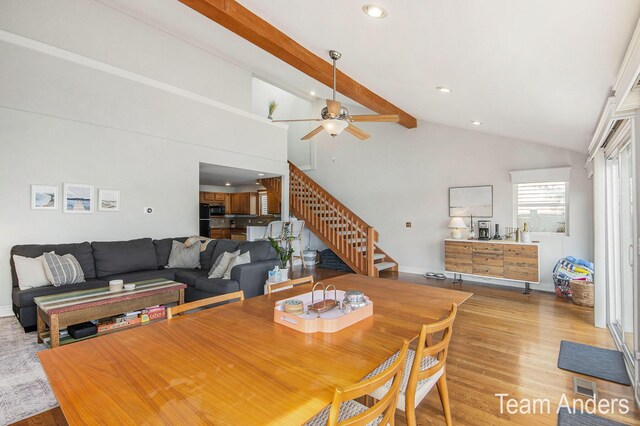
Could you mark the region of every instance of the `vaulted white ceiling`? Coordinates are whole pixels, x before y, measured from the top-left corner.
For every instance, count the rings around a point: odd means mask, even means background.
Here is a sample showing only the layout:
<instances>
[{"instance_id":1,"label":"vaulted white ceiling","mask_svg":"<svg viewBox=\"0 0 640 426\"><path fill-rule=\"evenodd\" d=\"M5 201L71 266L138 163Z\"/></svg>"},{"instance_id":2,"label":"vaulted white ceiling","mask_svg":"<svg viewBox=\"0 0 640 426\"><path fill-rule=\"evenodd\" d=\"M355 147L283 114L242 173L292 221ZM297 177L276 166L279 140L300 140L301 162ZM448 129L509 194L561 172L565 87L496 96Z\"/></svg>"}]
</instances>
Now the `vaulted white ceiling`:
<instances>
[{"instance_id":1,"label":"vaulted white ceiling","mask_svg":"<svg viewBox=\"0 0 640 426\"><path fill-rule=\"evenodd\" d=\"M350 76L419 119L547 144L585 152L640 14L639 0L382 0L373 2L387 9L388 16L383 19L371 19L360 10L366 1L239 0L242 4L320 56L326 57L329 48L343 52L339 67ZM313 80L174 0L141 1L137 6L121 0L100 0L125 9L130 13L210 50L292 91L303 94L313 90L322 98L330 92ZM453 90L450 94L437 93L435 86L447 86ZM483 126L472 126L471 120L480 120Z\"/></svg>"}]
</instances>

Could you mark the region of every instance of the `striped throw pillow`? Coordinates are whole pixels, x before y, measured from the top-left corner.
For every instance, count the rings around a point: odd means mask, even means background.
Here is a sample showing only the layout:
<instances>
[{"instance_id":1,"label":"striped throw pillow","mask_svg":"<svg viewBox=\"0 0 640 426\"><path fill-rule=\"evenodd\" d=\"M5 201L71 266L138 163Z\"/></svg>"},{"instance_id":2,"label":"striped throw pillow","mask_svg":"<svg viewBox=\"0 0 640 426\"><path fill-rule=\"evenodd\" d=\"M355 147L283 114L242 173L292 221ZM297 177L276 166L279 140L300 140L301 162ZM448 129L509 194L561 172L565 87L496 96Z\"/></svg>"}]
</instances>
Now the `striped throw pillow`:
<instances>
[{"instance_id":1,"label":"striped throw pillow","mask_svg":"<svg viewBox=\"0 0 640 426\"><path fill-rule=\"evenodd\" d=\"M66 254L62 256L57 255L52 252L43 254L44 259L43 263L45 271L45 274L50 282L57 287L62 285L80 283L85 282L83 270L75 257L71 254Z\"/></svg>"}]
</instances>

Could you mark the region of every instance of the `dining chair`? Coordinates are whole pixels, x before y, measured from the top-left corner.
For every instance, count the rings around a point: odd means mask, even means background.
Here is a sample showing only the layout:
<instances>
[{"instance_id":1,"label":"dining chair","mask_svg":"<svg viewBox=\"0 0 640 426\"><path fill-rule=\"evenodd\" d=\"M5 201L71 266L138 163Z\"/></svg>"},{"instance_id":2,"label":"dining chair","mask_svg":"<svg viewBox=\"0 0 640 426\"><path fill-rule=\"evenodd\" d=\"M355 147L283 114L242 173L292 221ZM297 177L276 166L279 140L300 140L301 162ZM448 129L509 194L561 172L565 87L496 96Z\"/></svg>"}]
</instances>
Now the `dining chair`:
<instances>
[{"instance_id":1,"label":"dining chair","mask_svg":"<svg viewBox=\"0 0 640 426\"><path fill-rule=\"evenodd\" d=\"M291 288L299 285L308 284L314 284L314 280L313 276L308 276L300 278L267 285L267 294L270 294L276 291L280 291L286 288Z\"/></svg>"},{"instance_id":2,"label":"dining chair","mask_svg":"<svg viewBox=\"0 0 640 426\"><path fill-rule=\"evenodd\" d=\"M167 319L170 319L178 315L183 312L206 306L216 304L227 301L237 299L244 300L244 292L242 290L235 292L221 295L182 304L167 308Z\"/></svg>"},{"instance_id":3,"label":"dining chair","mask_svg":"<svg viewBox=\"0 0 640 426\"><path fill-rule=\"evenodd\" d=\"M398 408L405 412L408 426L416 426L415 409L436 384L447 425L452 425L451 413L449 401L445 367L448 349L452 334L452 328L457 312L457 306L454 302L447 317L434 323L423 325L419 334L416 351L409 350L406 357L404 373L399 391ZM372 377L385 370L389 364L394 363L400 354L396 353L366 377ZM389 386L385 385L368 394L375 399L380 399L387 391ZM434 344L434 334L443 331L440 341Z\"/></svg>"},{"instance_id":4,"label":"dining chair","mask_svg":"<svg viewBox=\"0 0 640 426\"><path fill-rule=\"evenodd\" d=\"M395 359L382 370L375 375L357 383L344 387L337 387L334 394L332 403L308 422L306 426L363 425L394 425L396 408L400 386L402 379L409 342L404 341L402 348L396 355ZM390 386L388 392L369 408L353 400L366 395L386 383Z\"/></svg>"},{"instance_id":5,"label":"dining chair","mask_svg":"<svg viewBox=\"0 0 640 426\"><path fill-rule=\"evenodd\" d=\"M269 237L276 239L280 238L283 232L286 221L273 221L268 224L265 230L265 233L263 239L267 241Z\"/></svg>"},{"instance_id":6,"label":"dining chair","mask_svg":"<svg viewBox=\"0 0 640 426\"><path fill-rule=\"evenodd\" d=\"M294 258L299 258L301 262L303 270L307 270L304 264L303 249L303 233L305 225L305 220L296 220L290 222L290 234L293 239L292 243L292 247L297 245L294 249L294 253L298 253L299 255L293 254L290 259L290 267L293 268L293 262Z\"/></svg>"}]
</instances>

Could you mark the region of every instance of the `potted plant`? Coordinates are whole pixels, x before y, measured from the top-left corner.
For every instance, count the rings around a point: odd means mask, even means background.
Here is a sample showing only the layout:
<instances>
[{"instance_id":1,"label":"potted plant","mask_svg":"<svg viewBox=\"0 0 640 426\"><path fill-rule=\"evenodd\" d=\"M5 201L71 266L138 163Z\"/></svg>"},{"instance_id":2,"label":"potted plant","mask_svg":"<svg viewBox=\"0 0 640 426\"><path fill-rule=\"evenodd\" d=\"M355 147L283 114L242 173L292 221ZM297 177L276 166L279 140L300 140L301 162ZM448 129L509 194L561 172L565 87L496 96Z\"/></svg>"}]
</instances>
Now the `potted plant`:
<instances>
[{"instance_id":1,"label":"potted plant","mask_svg":"<svg viewBox=\"0 0 640 426\"><path fill-rule=\"evenodd\" d=\"M270 100L268 106L268 119L272 119L273 114L275 111L278 105L278 103L274 100Z\"/></svg>"},{"instance_id":2,"label":"potted plant","mask_svg":"<svg viewBox=\"0 0 640 426\"><path fill-rule=\"evenodd\" d=\"M289 277L289 269L287 265L291 265L291 261L294 250L292 247L292 242L294 239L290 232L289 224L287 222L283 227L282 234L277 238L268 237L272 247L276 250L280 264L280 269L282 272L282 276L283 280L287 280Z\"/></svg>"}]
</instances>

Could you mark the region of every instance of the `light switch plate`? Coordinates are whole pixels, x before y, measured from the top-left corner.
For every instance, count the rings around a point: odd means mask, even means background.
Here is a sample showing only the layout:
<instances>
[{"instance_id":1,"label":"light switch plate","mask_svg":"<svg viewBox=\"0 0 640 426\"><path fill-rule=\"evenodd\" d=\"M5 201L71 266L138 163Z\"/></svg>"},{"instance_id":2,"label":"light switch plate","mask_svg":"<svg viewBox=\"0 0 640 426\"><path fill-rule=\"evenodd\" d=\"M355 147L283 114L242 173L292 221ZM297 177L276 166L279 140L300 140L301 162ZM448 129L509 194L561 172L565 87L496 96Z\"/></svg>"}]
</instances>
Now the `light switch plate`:
<instances>
[{"instance_id":1,"label":"light switch plate","mask_svg":"<svg viewBox=\"0 0 640 426\"><path fill-rule=\"evenodd\" d=\"M152 207L144 207L144 213L147 214L154 214L154 208Z\"/></svg>"}]
</instances>

